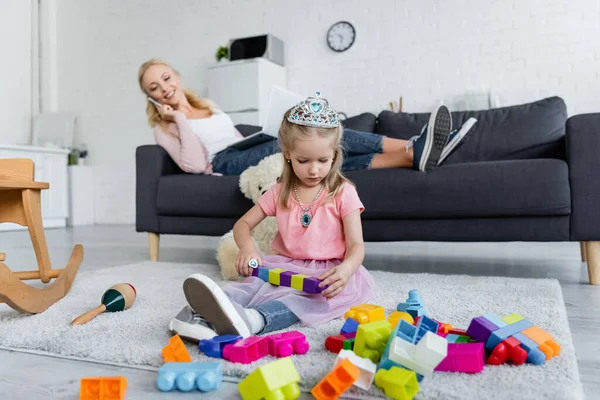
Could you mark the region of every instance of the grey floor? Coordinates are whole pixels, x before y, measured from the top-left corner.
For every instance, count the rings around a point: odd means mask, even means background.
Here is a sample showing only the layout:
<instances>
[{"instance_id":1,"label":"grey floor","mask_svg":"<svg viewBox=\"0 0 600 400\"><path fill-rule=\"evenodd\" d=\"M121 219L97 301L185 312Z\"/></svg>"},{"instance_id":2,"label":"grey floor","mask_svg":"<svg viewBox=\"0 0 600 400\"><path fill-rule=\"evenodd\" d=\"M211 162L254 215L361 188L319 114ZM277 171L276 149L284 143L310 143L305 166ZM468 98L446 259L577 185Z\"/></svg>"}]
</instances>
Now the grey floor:
<instances>
[{"instance_id":1,"label":"grey floor","mask_svg":"<svg viewBox=\"0 0 600 400\"><path fill-rule=\"evenodd\" d=\"M424 272L445 274L500 275L518 277L552 277L560 280L577 353L581 377L588 399L600 398L600 287L588 286L586 265L580 261L579 247L577 243L453 243L410 242L406 243L367 243L365 264L368 268L404 272ZM0 351L0 399L78 399L80 378L87 376L104 376L125 375L128 380L127 399L182 399L181 393L160 393L155 387L155 372L109 366L88 362L81 362L15 352ZM71 229L58 229L45 231L54 268L60 268L66 264L74 244L82 243L85 253L82 271L139 262L148 259L147 235L136 233L132 226L96 226ZM160 260L187 263L214 263L214 250L218 237L162 236ZM15 270L38 269L27 231L14 232L0 232L0 251L7 254L6 264ZM235 384L225 383L219 391L211 394L196 394L193 398L239 398ZM303 394L302 399L313 398Z\"/></svg>"}]
</instances>

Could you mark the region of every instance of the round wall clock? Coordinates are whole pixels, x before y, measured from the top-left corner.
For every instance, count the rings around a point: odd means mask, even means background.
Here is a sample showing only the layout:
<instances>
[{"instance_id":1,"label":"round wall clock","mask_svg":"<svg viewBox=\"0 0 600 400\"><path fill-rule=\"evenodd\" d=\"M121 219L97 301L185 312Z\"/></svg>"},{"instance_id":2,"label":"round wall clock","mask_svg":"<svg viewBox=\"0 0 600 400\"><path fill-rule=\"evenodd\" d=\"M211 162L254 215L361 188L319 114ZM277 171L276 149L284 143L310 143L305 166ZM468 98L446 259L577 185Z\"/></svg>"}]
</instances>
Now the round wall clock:
<instances>
[{"instance_id":1,"label":"round wall clock","mask_svg":"<svg viewBox=\"0 0 600 400\"><path fill-rule=\"evenodd\" d=\"M349 49L353 44L355 40L356 34L355 29L351 23L346 21L341 21L336 23L331 26L327 33L327 42L329 47L334 51L339 52L343 52Z\"/></svg>"}]
</instances>

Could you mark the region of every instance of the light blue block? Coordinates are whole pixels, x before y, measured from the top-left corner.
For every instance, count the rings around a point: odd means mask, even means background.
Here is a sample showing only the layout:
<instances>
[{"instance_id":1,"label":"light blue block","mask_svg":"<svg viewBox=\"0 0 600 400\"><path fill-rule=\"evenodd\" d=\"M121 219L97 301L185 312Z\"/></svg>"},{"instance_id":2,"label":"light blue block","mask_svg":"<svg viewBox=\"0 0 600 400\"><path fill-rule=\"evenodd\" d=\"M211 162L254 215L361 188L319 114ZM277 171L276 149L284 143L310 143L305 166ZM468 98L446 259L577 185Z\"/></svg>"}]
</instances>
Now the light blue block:
<instances>
[{"instance_id":1,"label":"light blue block","mask_svg":"<svg viewBox=\"0 0 600 400\"><path fill-rule=\"evenodd\" d=\"M158 370L157 385L158 389L164 392L171 391L175 389L186 392L196 389L205 392L218 389L222 381L222 365L217 362L171 362L163 364Z\"/></svg>"},{"instance_id":2,"label":"light blue block","mask_svg":"<svg viewBox=\"0 0 600 400\"><path fill-rule=\"evenodd\" d=\"M521 342L521 347L528 352L532 350L533 349L538 348L538 344L520 332L513 334L514 338Z\"/></svg>"},{"instance_id":3,"label":"light blue block","mask_svg":"<svg viewBox=\"0 0 600 400\"><path fill-rule=\"evenodd\" d=\"M521 342L520 347L527 351L528 355L526 362L536 365L543 365L546 361L546 357L544 353L539 350L538 344L520 332L513 334L513 337Z\"/></svg>"},{"instance_id":4,"label":"light blue block","mask_svg":"<svg viewBox=\"0 0 600 400\"><path fill-rule=\"evenodd\" d=\"M488 350L492 350L501 342L505 339L530 327L533 326L533 323L529 321L524 319L517 322L513 324L507 325L493 332L492 332L485 345Z\"/></svg>"},{"instance_id":5,"label":"light blue block","mask_svg":"<svg viewBox=\"0 0 600 400\"><path fill-rule=\"evenodd\" d=\"M446 339L448 342L449 343L455 343L459 336L455 334L448 334L446 337Z\"/></svg>"},{"instance_id":6,"label":"light blue block","mask_svg":"<svg viewBox=\"0 0 600 400\"><path fill-rule=\"evenodd\" d=\"M269 282L269 269L267 268L259 267L258 270L258 277L262 280L266 282Z\"/></svg>"},{"instance_id":7,"label":"light blue block","mask_svg":"<svg viewBox=\"0 0 600 400\"><path fill-rule=\"evenodd\" d=\"M505 322L498 316L494 314L490 313L482 316L485 318L489 321L491 322L499 328L501 328L507 326L506 322Z\"/></svg>"},{"instance_id":8,"label":"light blue block","mask_svg":"<svg viewBox=\"0 0 600 400\"><path fill-rule=\"evenodd\" d=\"M416 334L417 328L409 323L402 319L397 326L397 332L395 336L397 336L413 344ZM390 342L393 337L394 336L390 335Z\"/></svg>"}]
</instances>

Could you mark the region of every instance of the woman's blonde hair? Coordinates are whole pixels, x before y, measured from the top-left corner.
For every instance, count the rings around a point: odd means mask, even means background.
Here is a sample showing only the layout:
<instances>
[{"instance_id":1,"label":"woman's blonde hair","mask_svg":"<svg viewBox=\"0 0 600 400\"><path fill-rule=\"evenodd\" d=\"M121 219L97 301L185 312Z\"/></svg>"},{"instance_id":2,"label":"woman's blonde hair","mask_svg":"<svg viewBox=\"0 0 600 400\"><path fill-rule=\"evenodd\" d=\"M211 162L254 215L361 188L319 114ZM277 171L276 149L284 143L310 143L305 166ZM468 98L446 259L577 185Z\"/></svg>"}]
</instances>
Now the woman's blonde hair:
<instances>
[{"instance_id":1,"label":"woman's blonde hair","mask_svg":"<svg viewBox=\"0 0 600 400\"><path fill-rule=\"evenodd\" d=\"M204 110L208 110L211 116L215 111L216 106L212 101L200 97L192 91L184 88L183 91L188 101L193 108ZM138 72L138 81L141 91L147 96L149 96L142 84L142 80L145 73L151 66L158 65L163 65L171 69L175 74L179 75L180 73L163 60L157 58L153 58L140 65ZM162 118L155 105L148 100L147 101L146 111L148 122L151 127L155 127L158 123L162 125L166 123Z\"/></svg>"},{"instance_id":2,"label":"woman's blonde hair","mask_svg":"<svg viewBox=\"0 0 600 400\"><path fill-rule=\"evenodd\" d=\"M343 151L341 143L343 129L341 125L335 128L319 128L303 126L289 122L287 119L293 109L289 109L284 116L279 130L278 137L280 146L283 151L291 151L294 147L295 141L309 138L315 135L330 140L334 151L334 156L332 167L328 174L324 179L325 188L328 198L334 198L337 194L345 182L351 182L341 173L341 167L343 160ZM299 181L293 170L292 165L288 160L284 159L283 166L283 170L279 180L281 186L281 190L279 196L279 201L283 207L287 207L290 194L293 189L293 185Z\"/></svg>"}]
</instances>

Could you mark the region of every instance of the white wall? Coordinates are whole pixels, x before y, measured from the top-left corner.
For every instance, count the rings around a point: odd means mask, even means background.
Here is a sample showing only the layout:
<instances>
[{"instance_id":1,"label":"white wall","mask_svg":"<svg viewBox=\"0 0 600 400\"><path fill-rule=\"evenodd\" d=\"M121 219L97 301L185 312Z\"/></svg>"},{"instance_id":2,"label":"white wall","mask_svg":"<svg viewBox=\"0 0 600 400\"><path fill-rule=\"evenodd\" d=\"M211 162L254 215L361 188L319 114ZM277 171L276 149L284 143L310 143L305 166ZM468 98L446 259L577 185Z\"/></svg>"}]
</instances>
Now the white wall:
<instances>
[{"instance_id":1,"label":"white wall","mask_svg":"<svg viewBox=\"0 0 600 400\"><path fill-rule=\"evenodd\" d=\"M0 118L1 123L0 132L0 143L7 144L28 144L30 139L32 86L32 54L31 15L32 9L30 0L0 0L0 50L2 55L0 63Z\"/></svg>"},{"instance_id":2,"label":"white wall","mask_svg":"<svg viewBox=\"0 0 600 400\"><path fill-rule=\"evenodd\" d=\"M288 88L306 94L319 90L339 109L350 115L363 111L380 112L380 105L403 95L405 112L426 111L439 99L457 96L468 90L490 89L499 94L506 105L524 102L551 95L559 95L565 99L570 114L600 110L600 3L595 0L480 0L366 1L352 0L287 2L274 0L178 0L168 4L162 0L97 0L93 1L61 0L58 4L57 25L57 80L59 109L78 109L81 114L79 140L85 142L90 150L90 162L98 167L97 222L130 223L134 221L135 164L134 157L136 147L153 141L145 120L143 95L137 89L136 75L138 66L149 57L156 56L167 60L181 71L185 84L203 94L206 90L206 66L213 62L216 48L231 39L270 32L285 41ZM357 29L357 40L350 50L341 54L330 51L324 42L327 29L338 20L350 20Z\"/></svg>"}]
</instances>

